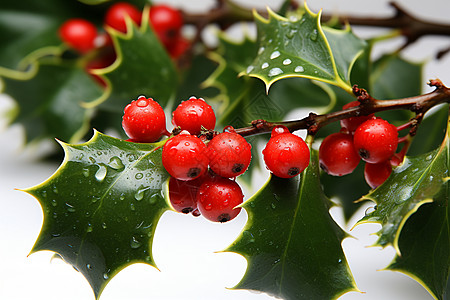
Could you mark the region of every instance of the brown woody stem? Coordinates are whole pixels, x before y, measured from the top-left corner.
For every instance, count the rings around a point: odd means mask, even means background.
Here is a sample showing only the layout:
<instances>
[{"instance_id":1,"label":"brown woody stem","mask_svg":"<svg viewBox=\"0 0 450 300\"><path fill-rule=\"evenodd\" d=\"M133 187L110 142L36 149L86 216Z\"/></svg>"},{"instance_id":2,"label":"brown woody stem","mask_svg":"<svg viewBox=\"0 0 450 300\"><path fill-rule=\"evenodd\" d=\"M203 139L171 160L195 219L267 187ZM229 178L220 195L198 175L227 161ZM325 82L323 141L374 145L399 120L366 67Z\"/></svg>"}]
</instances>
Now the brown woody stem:
<instances>
[{"instance_id":1,"label":"brown woody stem","mask_svg":"<svg viewBox=\"0 0 450 300\"><path fill-rule=\"evenodd\" d=\"M360 102L359 106L350 108L343 110L321 115L310 113L309 116L299 120L279 122L271 122L264 120L256 120L252 122L251 126L236 129L236 132L243 136L250 136L270 132L276 125L284 125L292 132L303 129L307 129L309 134L313 135L321 128L331 123L347 118L368 115L382 111L402 109L411 111L415 113L416 117L407 123L412 127L410 131L410 135L414 135L418 125L427 111L438 104L450 102L450 89L445 86L439 79L429 81L429 85L435 87L435 90L429 93L417 96L399 99L389 100L377 100L370 96L366 91L355 86L353 89L354 94Z\"/></svg>"}]
</instances>

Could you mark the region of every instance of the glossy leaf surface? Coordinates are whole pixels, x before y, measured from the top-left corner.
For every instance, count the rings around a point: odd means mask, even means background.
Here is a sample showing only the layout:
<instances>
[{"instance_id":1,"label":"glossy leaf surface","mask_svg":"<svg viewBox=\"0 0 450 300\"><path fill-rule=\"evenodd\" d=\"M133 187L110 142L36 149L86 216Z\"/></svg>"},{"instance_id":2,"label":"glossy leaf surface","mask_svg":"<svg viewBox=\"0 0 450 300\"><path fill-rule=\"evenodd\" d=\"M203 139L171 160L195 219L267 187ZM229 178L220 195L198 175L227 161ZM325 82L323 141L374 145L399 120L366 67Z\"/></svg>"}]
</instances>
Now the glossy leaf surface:
<instances>
[{"instance_id":1,"label":"glossy leaf surface","mask_svg":"<svg viewBox=\"0 0 450 300\"><path fill-rule=\"evenodd\" d=\"M74 145L62 144L66 156L63 163L53 176L41 184L25 191L37 198L44 212L44 224L32 251L49 250L55 252L84 275L89 282L97 298L111 278L125 267L133 263L143 263L155 266L151 249L153 237L159 219L164 211L170 209L162 194L163 185L168 176L161 163L161 148L156 144L139 144L122 141L96 132L93 138L85 144Z\"/></svg>"}]
</instances>

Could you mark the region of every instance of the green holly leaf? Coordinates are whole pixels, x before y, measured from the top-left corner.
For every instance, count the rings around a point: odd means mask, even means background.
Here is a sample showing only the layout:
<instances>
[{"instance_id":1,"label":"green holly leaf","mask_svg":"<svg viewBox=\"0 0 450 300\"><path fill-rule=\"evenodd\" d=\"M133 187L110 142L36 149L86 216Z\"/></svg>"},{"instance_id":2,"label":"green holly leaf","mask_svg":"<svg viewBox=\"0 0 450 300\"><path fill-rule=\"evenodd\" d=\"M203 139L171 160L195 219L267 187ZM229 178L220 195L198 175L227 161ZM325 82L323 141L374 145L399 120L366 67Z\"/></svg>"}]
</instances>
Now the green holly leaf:
<instances>
[{"instance_id":1,"label":"green holly leaf","mask_svg":"<svg viewBox=\"0 0 450 300\"><path fill-rule=\"evenodd\" d=\"M164 107L175 94L178 80L174 65L167 52L151 28L148 23L148 6L143 11L141 26L137 27L129 18L127 21L127 34L123 34L113 29L109 28L108 30L113 40L117 57L114 63L110 66L103 69L98 69L91 72L105 79L107 83L106 93L102 97L91 102L85 102L84 107L95 107L99 105L100 109L122 112L125 106L132 100L142 95L152 98Z\"/></svg>"},{"instance_id":2,"label":"green holly leaf","mask_svg":"<svg viewBox=\"0 0 450 300\"><path fill-rule=\"evenodd\" d=\"M245 69L255 56L258 48L255 42L246 37L240 42L232 41L224 35L219 35L219 48L217 52L210 54L210 58L219 65L203 84L204 87L216 88L220 90L219 95L211 99L217 105L218 126L225 126L230 125L236 128L250 126L252 120L263 119L271 121L282 121L290 111L299 107L313 107L322 112L327 112L334 104L335 99L332 91L324 84L301 78L291 78L277 82L267 95L263 82L257 79L246 76L239 76L240 72ZM248 171L239 178L246 183L251 183L252 170L260 167L258 160L253 159ZM261 137L250 137L246 139L252 144L252 156L256 158L259 154L256 146Z\"/></svg>"},{"instance_id":3,"label":"green holly leaf","mask_svg":"<svg viewBox=\"0 0 450 300\"><path fill-rule=\"evenodd\" d=\"M351 93L350 72L355 61L365 48L366 43L354 35L349 27L345 30L338 30L320 26L320 13L314 14L306 7L305 13L299 18L294 17L286 18L278 15L270 10L268 20L255 13L255 20L258 30L258 41L259 47L254 60L242 73L260 79L265 82L267 91L273 83L281 79L291 77L300 77L319 80L338 86Z\"/></svg>"},{"instance_id":4,"label":"green holly leaf","mask_svg":"<svg viewBox=\"0 0 450 300\"><path fill-rule=\"evenodd\" d=\"M161 144L142 144L126 142L95 132L93 138L84 144L74 145L61 143L65 153L65 160L58 170L46 181L25 191L37 198L44 212L44 225L31 252L49 250L55 252L85 276L98 298L106 285L120 270L133 263L143 263L155 266L152 254L152 242L158 221L164 211L170 209L162 194L164 183L168 176L161 162Z\"/></svg>"},{"instance_id":5,"label":"green holly leaf","mask_svg":"<svg viewBox=\"0 0 450 300\"><path fill-rule=\"evenodd\" d=\"M331 203L323 193L319 179L318 155L317 151L313 151L310 165L301 175L291 179L283 179L272 176L262 189L242 205L248 213L248 221L243 231L237 239L226 251L235 252L245 257L248 262L248 267L243 279L233 288L257 290L285 299L335 299L348 291L357 290L341 246L342 240L347 236L344 232L334 221L329 214Z\"/></svg>"},{"instance_id":6,"label":"green holly leaf","mask_svg":"<svg viewBox=\"0 0 450 300\"><path fill-rule=\"evenodd\" d=\"M10 95L18 104L18 112L14 122L22 124L25 129L25 134L28 141L47 138L54 139L55 137L72 142L78 142L86 133L89 128L89 121L92 115L92 110L83 108L80 104L84 101L95 99L102 95L103 91L83 69L75 66L61 63L60 60L51 60L40 64L36 75L31 80L15 80L4 77L5 88L4 92Z\"/></svg>"},{"instance_id":7,"label":"green holly leaf","mask_svg":"<svg viewBox=\"0 0 450 300\"><path fill-rule=\"evenodd\" d=\"M374 245L384 247L391 245L396 249L397 256L388 268L406 273L416 279L438 299L443 299L450 269L450 224L448 219L449 211L448 205L449 189L448 184L449 154L449 128L441 146L434 151L418 156L405 158L403 164L395 169L386 182L362 198L371 200L376 203L376 209L360 220L358 224L369 222L381 223L382 227L378 234L379 238Z\"/></svg>"}]
</instances>

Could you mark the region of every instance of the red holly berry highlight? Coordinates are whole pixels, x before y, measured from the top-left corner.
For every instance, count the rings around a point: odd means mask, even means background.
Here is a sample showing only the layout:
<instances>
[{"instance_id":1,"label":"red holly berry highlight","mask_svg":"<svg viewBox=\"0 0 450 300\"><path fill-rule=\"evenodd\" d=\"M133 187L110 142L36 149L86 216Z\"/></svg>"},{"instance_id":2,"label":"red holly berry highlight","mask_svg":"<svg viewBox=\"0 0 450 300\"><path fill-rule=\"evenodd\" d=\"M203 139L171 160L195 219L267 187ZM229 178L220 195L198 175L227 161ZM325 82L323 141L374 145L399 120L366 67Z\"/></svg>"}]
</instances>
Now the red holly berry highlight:
<instances>
[{"instance_id":1,"label":"red holly berry highlight","mask_svg":"<svg viewBox=\"0 0 450 300\"><path fill-rule=\"evenodd\" d=\"M263 152L264 161L268 169L275 175L282 178L291 178L299 174L309 165L310 157L310 152L308 147L302 138L290 133L273 134L275 136L270 138Z\"/></svg>"},{"instance_id":2,"label":"red holly berry highlight","mask_svg":"<svg viewBox=\"0 0 450 300\"><path fill-rule=\"evenodd\" d=\"M162 135L167 134L165 113L161 106L151 98L147 98L141 95L138 99L133 101L125 107L123 117L122 126L127 135L133 140L137 142L154 142L160 139Z\"/></svg>"},{"instance_id":3,"label":"red holly berry highlight","mask_svg":"<svg viewBox=\"0 0 450 300\"><path fill-rule=\"evenodd\" d=\"M80 19L74 18L75 19L70 19L63 23L59 29L59 35L62 41L68 44L69 46L83 54L87 53L95 48L95 39L97 38L98 34L96 26L92 23L84 19Z\"/></svg>"},{"instance_id":4,"label":"red holly berry highlight","mask_svg":"<svg viewBox=\"0 0 450 300\"><path fill-rule=\"evenodd\" d=\"M374 189L379 186L386 181L386 180L390 175L392 172L392 168L391 164L389 160L387 160L379 163L371 164L372 163L367 163L365 164L364 175L366 181L369 186Z\"/></svg>"},{"instance_id":5,"label":"red holly berry highlight","mask_svg":"<svg viewBox=\"0 0 450 300\"><path fill-rule=\"evenodd\" d=\"M360 157L354 148L352 135L339 132L338 133L334 133L328 136L323 140L319 149L319 160L321 168L329 174L335 176L343 176L352 173L358 165L360 161Z\"/></svg>"},{"instance_id":6,"label":"red holly berry highlight","mask_svg":"<svg viewBox=\"0 0 450 300\"><path fill-rule=\"evenodd\" d=\"M179 36L184 22L181 13L177 10L170 6L161 4L151 6L149 18L153 29L167 50L173 47Z\"/></svg>"},{"instance_id":7,"label":"red holly berry highlight","mask_svg":"<svg viewBox=\"0 0 450 300\"><path fill-rule=\"evenodd\" d=\"M214 176L205 180L200 187L198 191L197 201L198 208L202 215L207 219L213 222L221 222L221 223L229 221L235 218L241 210L241 208L236 206L240 205L243 201L244 196L240 187L234 180L218 176Z\"/></svg>"},{"instance_id":8,"label":"red holly berry highlight","mask_svg":"<svg viewBox=\"0 0 450 300\"><path fill-rule=\"evenodd\" d=\"M345 119L340 120L341 127L347 129L349 133L353 133L360 125L366 121L374 118L374 114L371 114L367 116L350 117ZM343 109L347 109L352 107L356 107L360 105L359 101L353 101L349 103L348 103L343 106Z\"/></svg>"},{"instance_id":9,"label":"red holly berry highlight","mask_svg":"<svg viewBox=\"0 0 450 300\"><path fill-rule=\"evenodd\" d=\"M179 126L182 130L186 130L190 133L195 135L199 135L203 127L208 130L213 130L215 126L216 122L216 117L214 112L211 106L204 100L200 98L192 97L190 99L179 104L173 113L173 117L172 122L174 126Z\"/></svg>"},{"instance_id":10,"label":"red holly berry highlight","mask_svg":"<svg viewBox=\"0 0 450 300\"><path fill-rule=\"evenodd\" d=\"M379 118L366 121L359 126L355 131L353 141L355 149L363 160L369 163L378 163L387 160L393 156L398 146L398 133L396 127L382 119Z\"/></svg>"},{"instance_id":11,"label":"red holly berry highlight","mask_svg":"<svg viewBox=\"0 0 450 300\"><path fill-rule=\"evenodd\" d=\"M241 175L246 171L251 161L251 145L240 135L234 132L223 132L214 137L208 144L208 155L210 162L210 167L213 172L221 176L231 178Z\"/></svg>"},{"instance_id":12,"label":"red holly berry highlight","mask_svg":"<svg viewBox=\"0 0 450 300\"><path fill-rule=\"evenodd\" d=\"M162 163L167 172L173 177L180 180L194 180L207 172L209 161L206 154L206 146L201 139L193 135L191 135L186 132L181 132L181 133L169 139L163 147L162 156Z\"/></svg>"},{"instance_id":13,"label":"red holly berry highlight","mask_svg":"<svg viewBox=\"0 0 450 300\"><path fill-rule=\"evenodd\" d=\"M141 11L134 5L127 2L117 2L109 7L105 15L104 22L107 25L123 33L127 33L126 18L129 17L135 24L139 25L141 22Z\"/></svg>"}]
</instances>

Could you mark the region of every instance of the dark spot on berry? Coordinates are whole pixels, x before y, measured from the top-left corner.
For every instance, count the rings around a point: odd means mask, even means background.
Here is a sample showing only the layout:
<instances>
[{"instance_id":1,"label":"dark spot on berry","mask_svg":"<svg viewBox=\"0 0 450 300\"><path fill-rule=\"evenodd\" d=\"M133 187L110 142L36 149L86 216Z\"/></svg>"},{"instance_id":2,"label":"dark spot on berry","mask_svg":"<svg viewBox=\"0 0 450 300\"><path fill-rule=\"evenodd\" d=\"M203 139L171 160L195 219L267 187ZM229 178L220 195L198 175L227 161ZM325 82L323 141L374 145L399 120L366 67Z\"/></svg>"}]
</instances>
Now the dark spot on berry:
<instances>
[{"instance_id":1,"label":"dark spot on berry","mask_svg":"<svg viewBox=\"0 0 450 300\"><path fill-rule=\"evenodd\" d=\"M195 178L199 176L201 170L198 168L192 168L188 170L187 176L190 178Z\"/></svg>"},{"instance_id":2,"label":"dark spot on berry","mask_svg":"<svg viewBox=\"0 0 450 300\"><path fill-rule=\"evenodd\" d=\"M232 170L233 173L240 173L243 169L244 165L242 164L237 163L233 165Z\"/></svg>"},{"instance_id":3,"label":"dark spot on berry","mask_svg":"<svg viewBox=\"0 0 450 300\"><path fill-rule=\"evenodd\" d=\"M368 159L370 158L370 154L369 151L365 150L367 149L360 148L358 152L360 157L364 159Z\"/></svg>"},{"instance_id":4,"label":"dark spot on berry","mask_svg":"<svg viewBox=\"0 0 450 300\"><path fill-rule=\"evenodd\" d=\"M288 175L290 176L294 176L300 173L300 172L299 168L295 167L293 167L288 170Z\"/></svg>"},{"instance_id":5,"label":"dark spot on berry","mask_svg":"<svg viewBox=\"0 0 450 300\"><path fill-rule=\"evenodd\" d=\"M177 30L172 28L168 30L165 33L166 37L170 39L172 39L176 38L177 34Z\"/></svg>"},{"instance_id":6,"label":"dark spot on berry","mask_svg":"<svg viewBox=\"0 0 450 300\"><path fill-rule=\"evenodd\" d=\"M191 207L186 207L188 208L183 208L181 211L182 213L187 214L193 211L193 208Z\"/></svg>"},{"instance_id":7,"label":"dark spot on berry","mask_svg":"<svg viewBox=\"0 0 450 300\"><path fill-rule=\"evenodd\" d=\"M219 222L223 223L229 221L231 218L229 214L228 213L224 213L224 214L219 215L217 219Z\"/></svg>"}]
</instances>

